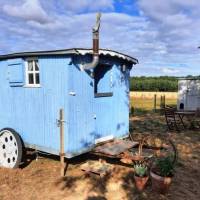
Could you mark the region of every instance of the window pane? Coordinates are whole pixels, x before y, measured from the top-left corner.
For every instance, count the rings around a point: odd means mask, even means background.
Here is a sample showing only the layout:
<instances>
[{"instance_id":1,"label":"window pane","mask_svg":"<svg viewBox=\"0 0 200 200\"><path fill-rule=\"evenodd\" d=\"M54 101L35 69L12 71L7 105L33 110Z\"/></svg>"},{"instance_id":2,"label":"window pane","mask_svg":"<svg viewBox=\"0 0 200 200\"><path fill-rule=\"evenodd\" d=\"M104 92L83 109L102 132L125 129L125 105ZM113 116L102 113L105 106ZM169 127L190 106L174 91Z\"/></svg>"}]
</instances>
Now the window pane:
<instances>
[{"instance_id":1,"label":"window pane","mask_svg":"<svg viewBox=\"0 0 200 200\"><path fill-rule=\"evenodd\" d=\"M40 82L39 73L36 73L36 84L39 84Z\"/></svg>"},{"instance_id":2,"label":"window pane","mask_svg":"<svg viewBox=\"0 0 200 200\"><path fill-rule=\"evenodd\" d=\"M38 61L34 61L35 63L35 71L39 71Z\"/></svg>"},{"instance_id":3,"label":"window pane","mask_svg":"<svg viewBox=\"0 0 200 200\"><path fill-rule=\"evenodd\" d=\"M28 75L28 83L30 84L34 84L34 82L33 73L29 74Z\"/></svg>"},{"instance_id":4,"label":"window pane","mask_svg":"<svg viewBox=\"0 0 200 200\"><path fill-rule=\"evenodd\" d=\"M28 71L33 71L33 61L28 61Z\"/></svg>"}]
</instances>

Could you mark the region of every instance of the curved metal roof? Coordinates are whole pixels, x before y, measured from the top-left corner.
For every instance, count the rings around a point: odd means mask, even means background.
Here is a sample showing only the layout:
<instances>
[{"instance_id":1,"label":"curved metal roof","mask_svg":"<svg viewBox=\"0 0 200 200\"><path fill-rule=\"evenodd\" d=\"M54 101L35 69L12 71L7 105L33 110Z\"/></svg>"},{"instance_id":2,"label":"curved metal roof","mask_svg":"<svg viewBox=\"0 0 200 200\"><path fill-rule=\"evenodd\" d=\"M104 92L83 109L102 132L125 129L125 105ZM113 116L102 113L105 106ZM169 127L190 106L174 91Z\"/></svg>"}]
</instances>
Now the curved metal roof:
<instances>
[{"instance_id":1,"label":"curved metal roof","mask_svg":"<svg viewBox=\"0 0 200 200\"><path fill-rule=\"evenodd\" d=\"M92 54L92 49L80 48L74 48L72 49L57 50L51 51L41 51L27 52L15 53L4 55L0 55L0 60L4 60L8 59L24 57L38 56L42 56L59 55L63 55L72 54L81 55ZM117 57L120 59L126 60L127 61L133 64L137 64L138 62L138 60L137 59L122 53L119 53L119 52L107 49L100 49L99 52L100 55L115 57Z\"/></svg>"}]
</instances>

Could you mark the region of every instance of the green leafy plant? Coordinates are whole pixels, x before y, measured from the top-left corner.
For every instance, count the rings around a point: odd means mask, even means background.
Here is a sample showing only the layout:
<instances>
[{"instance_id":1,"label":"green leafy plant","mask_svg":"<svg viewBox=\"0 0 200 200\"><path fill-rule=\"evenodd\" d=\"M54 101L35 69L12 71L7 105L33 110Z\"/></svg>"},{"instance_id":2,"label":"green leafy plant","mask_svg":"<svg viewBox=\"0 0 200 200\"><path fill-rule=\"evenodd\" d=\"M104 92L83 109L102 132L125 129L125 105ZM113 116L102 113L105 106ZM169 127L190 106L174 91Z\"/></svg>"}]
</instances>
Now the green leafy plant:
<instances>
[{"instance_id":1,"label":"green leafy plant","mask_svg":"<svg viewBox=\"0 0 200 200\"><path fill-rule=\"evenodd\" d=\"M174 165L171 157L169 156L165 157L164 157L156 159L155 164L155 168L154 168L155 173L163 177L165 177L172 176L173 174L174 169Z\"/></svg>"},{"instance_id":2,"label":"green leafy plant","mask_svg":"<svg viewBox=\"0 0 200 200\"><path fill-rule=\"evenodd\" d=\"M138 164L134 165L135 174L136 176L143 177L147 176L147 173L148 169L146 165L142 164Z\"/></svg>"}]
</instances>

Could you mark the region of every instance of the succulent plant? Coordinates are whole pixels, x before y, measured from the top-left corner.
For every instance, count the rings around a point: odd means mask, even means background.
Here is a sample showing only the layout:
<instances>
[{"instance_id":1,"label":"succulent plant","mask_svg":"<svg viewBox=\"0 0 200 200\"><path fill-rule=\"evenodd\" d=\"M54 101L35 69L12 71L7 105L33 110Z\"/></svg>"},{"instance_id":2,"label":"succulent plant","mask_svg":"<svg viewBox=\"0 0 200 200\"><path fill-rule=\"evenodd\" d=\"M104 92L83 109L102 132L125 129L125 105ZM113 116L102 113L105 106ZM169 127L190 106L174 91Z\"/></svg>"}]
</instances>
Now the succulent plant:
<instances>
[{"instance_id":1,"label":"succulent plant","mask_svg":"<svg viewBox=\"0 0 200 200\"><path fill-rule=\"evenodd\" d=\"M173 159L169 156L166 157L161 158L157 158L155 164L156 173L161 176L164 177L171 176L173 175L174 167L172 160Z\"/></svg>"},{"instance_id":2,"label":"succulent plant","mask_svg":"<svg viewBox=\"0 0 200 200\"><path fill-rule=\"evenodd\" d=\"M148 169L146 165L142 164L136 164L135 166L134 164L135 175L141 177L143 177L147 175L147 173Z\"/></svg>"}]
</instances>

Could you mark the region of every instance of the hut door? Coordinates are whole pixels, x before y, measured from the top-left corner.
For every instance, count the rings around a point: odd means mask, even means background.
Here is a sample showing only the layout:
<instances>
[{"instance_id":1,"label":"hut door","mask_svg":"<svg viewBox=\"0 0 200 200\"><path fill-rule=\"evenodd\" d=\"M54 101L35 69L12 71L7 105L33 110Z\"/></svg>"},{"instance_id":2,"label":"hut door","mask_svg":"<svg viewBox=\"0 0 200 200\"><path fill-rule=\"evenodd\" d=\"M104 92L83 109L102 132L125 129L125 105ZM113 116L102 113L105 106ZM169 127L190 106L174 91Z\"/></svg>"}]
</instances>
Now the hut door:
<instances>
[{"instance_id":1,"label":"hut door","mask_svg":"<svg viewBox=\"0 0 200 200\"><path fill-rule=\"evenodd\" d=\"M68 68L68 85L69 83L68 90L68 105L69 111L68 116L69 122L68 141L68 145L71 152L76 153L85 150L92 144L94 135L94 115L92 103L94 94L93 85L93 78L89 76L86 72L82 71L77 67L71 64Z\"/></svg>"},{"instance_id":2,"label":"hut door","mask_svg":"<svg viewBox=\"0 0 200 200\"><path fill-rule=\"evenodd\" d=\"M95 142L99 141L103 141L107 139L108 138L113 138L112 123L111 119L113 118L112 113L112 98L113 94L112 79L112 66L103 64L99 64L95 69L94 72L94 95L93 93L95 104L95 115L96 113L95 128L96 133L95 136Z\"/></svg>"}]
</instances>

